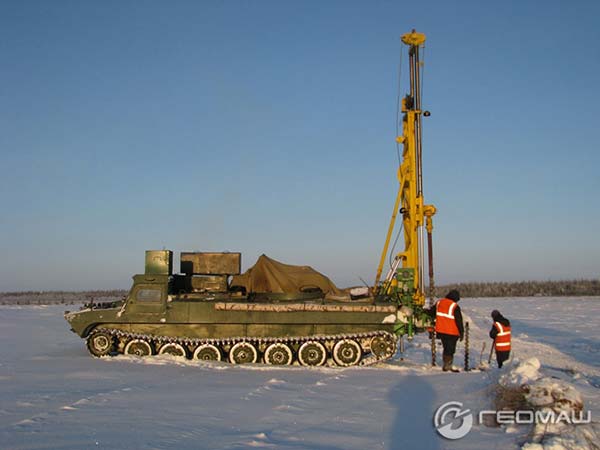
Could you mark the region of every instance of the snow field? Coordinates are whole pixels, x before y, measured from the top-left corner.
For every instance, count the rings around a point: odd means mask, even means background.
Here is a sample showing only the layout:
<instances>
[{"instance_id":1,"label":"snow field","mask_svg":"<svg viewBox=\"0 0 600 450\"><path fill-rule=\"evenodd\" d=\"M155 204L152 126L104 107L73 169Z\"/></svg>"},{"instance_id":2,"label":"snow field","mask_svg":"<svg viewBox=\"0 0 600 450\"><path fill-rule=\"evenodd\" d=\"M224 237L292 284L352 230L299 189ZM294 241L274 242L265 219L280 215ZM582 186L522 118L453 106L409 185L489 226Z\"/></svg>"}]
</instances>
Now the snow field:
<instances>
[{"instance_id":1,"label":"snow field","mask_svg":"<svg viewBox=\"0 0 600 450\"><path fill-rule=\"evenodd\" d=\"M572 386L595 418L600 417L600 365L599 298L558 299L533 298L529 299L464 299L460 304L471 325L471 363L478 366L482 341L488 343L483 359L487 361L491 309L498 309L513 322L514 361L511 367L498 372L493 361L491 370L450 375L430 366L430 348L427 336L419 336L406 345L405 355L375 367L340 369L277 368L259 365L243 366L186 361L166 355L144 359L124 356L96 359L89 356L82 340L69 331L60 306L38 307L0 307L0 449L86 448L147 449L279 448L288 449L391 449L402 448L441 449L517 448L530 445L559 445L555 442L532 443L530 427L496 428L476 424L467 436L454 442L438 436L431 423L435 409L449 400L459 401L474 412L490 407L493 388L501 376L516 377L517 362L536 357L541 362L537 378L530 373L526 383L548 378L552 382ZM463 345L459 344L455 365L462 367Z\"/></svg>"}]
</instances>

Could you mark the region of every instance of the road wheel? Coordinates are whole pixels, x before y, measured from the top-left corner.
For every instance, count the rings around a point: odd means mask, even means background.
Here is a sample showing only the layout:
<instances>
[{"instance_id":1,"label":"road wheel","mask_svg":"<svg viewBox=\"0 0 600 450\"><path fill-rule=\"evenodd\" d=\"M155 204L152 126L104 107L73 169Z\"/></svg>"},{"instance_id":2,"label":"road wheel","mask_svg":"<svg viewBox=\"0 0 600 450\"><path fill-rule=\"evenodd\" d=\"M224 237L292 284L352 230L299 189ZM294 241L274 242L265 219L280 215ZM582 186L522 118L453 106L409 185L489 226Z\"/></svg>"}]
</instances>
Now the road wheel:
<instances>
[{"instance_id":1,"label":"road wheel","mask_svg":"<svg viewBox=\"0 0 600 450\"><path fill-rule=\"evenodd\" d=\"M358 364L362 356L362 351L360 345L356 341L349 339L345 339L336 343L333 349L333 357L336 363L340 366L350 366Z\"/></svg>"},{"instance_id":2,"label":"road wheel","mask_svg":"<svg viewBox=\"0 0 600 450\"><path fill-rule=\"evenodd\" d=\"M175 343L166 343L160 347L158 354L169 354L175 356L182 357L186 357L187 355L185 348L181 344Z\"/></svg>"},{"instance_id":3,"label":"road wheel","mask_svg":"<svg viewBox=\"0 0 600 450\"><path fill-rule=\"evenodd\" d=\"M316 341L309 341L302 344L298 352L298 358L301 365L308 366L319 366L323 365L326 361L327 357L327 353L325 347L320 343Z\"/></svg>"},{"instance_id":4,"label":"road wheel","mask_svg":"<svg viewBox=\"0 0 600 450\"><path fill-rule=\"evenodd\" d=\"M276 343L269 345L266 350L264 355L264 359L265 363L273 365L290 365L293 360L293 355L292 351L289 346L283 343Z\"/></svg>"},{"instance_id":5,"label":"road wheel","mask_svg":"<svg viewBox=\"0 0 600 450\"><path fill-rule=\"evenodd\" d=\"M128 342L124 350L124 354L129 355L144 356L148 356L152 355L152 348L149 342L143 339L135 339Z\"/></svg>"},{"instance_id":6,"label":"road wheel","mask_svg":"<svg viewBox=\"0 0 600 450\"><path fill-rule=\"evenodd\" d=\"M211 344L202 344L196 348L193 355L193 359L208 361L221 361L221 353L219 349L215 346Z\"/></svg>"},{"instance_id":7,"label":"road wheel","mask_svg":"<svg viewBox=\"0 0 600 450\"><path fill-rule=\"evenodd\" d=\"M257 356L258 356L256 348L249 342L239 342L231 348L229 354L229 358L230 362L236 364L255 363L257 360Z\"/></svg>"},{"instance_id":8,"label":"road wheel","mask_svg":"<svg viewBox=\"0 0 600 450\"><path fill-rule=\"evenodd\" d=\"M108 355L113 351L114 347L114 338L108 332L98 331L100 332L95 332L90 335L87 340L87 347L89 351L93 356L100 357Z\"/></svg>"}]
</instances>

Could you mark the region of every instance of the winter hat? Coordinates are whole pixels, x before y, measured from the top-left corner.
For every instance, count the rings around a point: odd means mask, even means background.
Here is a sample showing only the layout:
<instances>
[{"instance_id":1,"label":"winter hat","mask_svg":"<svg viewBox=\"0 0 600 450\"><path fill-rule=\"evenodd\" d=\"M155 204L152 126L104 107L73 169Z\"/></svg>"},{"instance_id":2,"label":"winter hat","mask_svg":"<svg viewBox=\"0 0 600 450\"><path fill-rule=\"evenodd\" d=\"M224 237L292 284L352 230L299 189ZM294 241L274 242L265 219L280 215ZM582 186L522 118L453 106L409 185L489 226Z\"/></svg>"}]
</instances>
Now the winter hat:
<instances>
[{"instance_id":1,"label":"winter hat","mask_svg":"<svg viewBox=\"0 0 600 450\"><path fill-rule=\"evenodd\" d=\"M498 319L496 318L501 317L501 313L497 310L493 310L491 313L491 317L494 319Z\"/></svg>"},{"instance_id":2,"label":"winter hat","mask_svg":"<svg viewBox=\"0 0 600 450\"><path fill-rule=\"evenodd\" d=\"M454 289L453 289L446 294L446 298L454 301L457 302L460 300L460 294L458 290Z\"/></svg>"}]
</instances>

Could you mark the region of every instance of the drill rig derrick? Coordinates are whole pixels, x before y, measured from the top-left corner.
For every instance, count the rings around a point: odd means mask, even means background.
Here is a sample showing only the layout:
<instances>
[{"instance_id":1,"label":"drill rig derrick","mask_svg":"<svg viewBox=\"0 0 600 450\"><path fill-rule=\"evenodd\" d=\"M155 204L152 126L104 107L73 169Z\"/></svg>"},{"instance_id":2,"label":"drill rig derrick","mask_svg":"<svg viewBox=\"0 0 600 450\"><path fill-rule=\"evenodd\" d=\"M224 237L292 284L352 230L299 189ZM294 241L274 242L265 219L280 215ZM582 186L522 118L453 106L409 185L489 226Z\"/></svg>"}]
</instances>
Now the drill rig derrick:
<instances>
[{"instance_id":1,"label":"drill rig derrick","mask_svg":"<svg viewBox=\"0 0 600 450\"><path fill-rule=\"evenodd\" d=\"M423 310L425 303L425 230L427 234L430 296L433 302L434 291L432 235L433 225L432 218L436 211L435 205L424 205L422 167L422 116L429 116L429 112L421 110L421 87L422 65L420 58L420 51L426 40L425 35L414 30L410 33L404 34L401 39L404 44L408 46L410 74L410 92L401 101L402 121L402 134L396 138L396 142L403 147L402 159L397 172L399 186L385 242L377 271L374 289L377 298L399 302L406 313L405 321L398 326L397 332L411 337L417 328L423 327L428 318ZM404 250L395 255L385 278L381 280L382 271L388 252L390 243L395 227L398 212L402 215L402 223L404 238Z\"/></svg>"}]
</instances>

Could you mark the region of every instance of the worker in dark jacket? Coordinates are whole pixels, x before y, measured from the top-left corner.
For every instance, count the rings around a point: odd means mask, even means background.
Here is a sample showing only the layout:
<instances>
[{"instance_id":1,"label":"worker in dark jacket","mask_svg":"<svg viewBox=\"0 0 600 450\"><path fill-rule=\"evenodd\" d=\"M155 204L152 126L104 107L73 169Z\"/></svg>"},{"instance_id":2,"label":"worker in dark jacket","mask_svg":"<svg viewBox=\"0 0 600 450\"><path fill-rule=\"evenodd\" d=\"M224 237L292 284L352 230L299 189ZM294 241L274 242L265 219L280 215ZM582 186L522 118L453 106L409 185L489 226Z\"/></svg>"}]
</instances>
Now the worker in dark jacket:
<instances>
[{"instance_id":1,"label":"worker in dark jacket","mask_svg":"<svg viewBox=\"0 0 600 450\"><path fill-rule=\"evenodd\" d=\"M494 339L494 343L498 367L501 368L503 364L510 357L511 343L511 328L509 320L504 317L498 310L494 310L491 314L493 320L493 324L489 334L490 338Z\"/></svg>"},{"instance_id":2,"label":"worker in dark jacket","mask_svg":"<svg viewBox=\"0 0 600 450\"><path fill-rule=\"evenodd\" d=\"M458 302L460 298L459 290L451 290L447 295L436 303L435 310L436 319L435 322L435 331L438 338L440 338L443 346L443 371L449 371L458 372L458 369L453 367L453 357L456 349L457 339L463 340L464 332L462 314Z\"/></svg>"}]
</instances>

